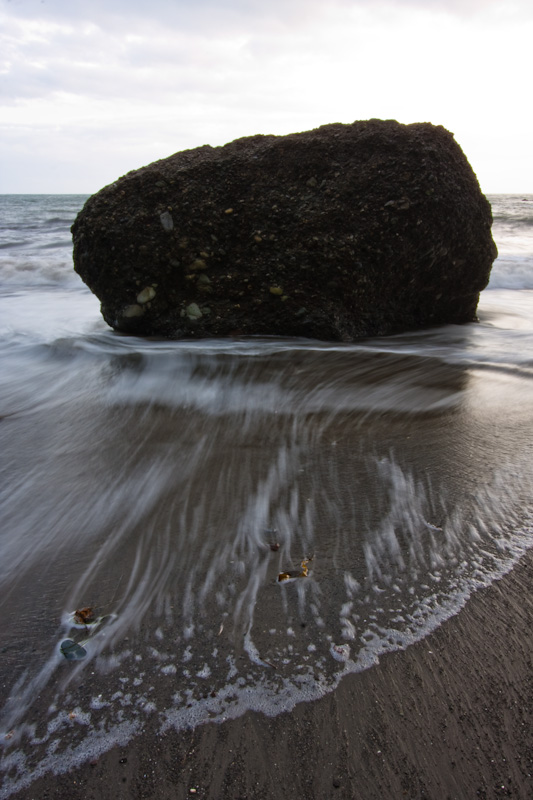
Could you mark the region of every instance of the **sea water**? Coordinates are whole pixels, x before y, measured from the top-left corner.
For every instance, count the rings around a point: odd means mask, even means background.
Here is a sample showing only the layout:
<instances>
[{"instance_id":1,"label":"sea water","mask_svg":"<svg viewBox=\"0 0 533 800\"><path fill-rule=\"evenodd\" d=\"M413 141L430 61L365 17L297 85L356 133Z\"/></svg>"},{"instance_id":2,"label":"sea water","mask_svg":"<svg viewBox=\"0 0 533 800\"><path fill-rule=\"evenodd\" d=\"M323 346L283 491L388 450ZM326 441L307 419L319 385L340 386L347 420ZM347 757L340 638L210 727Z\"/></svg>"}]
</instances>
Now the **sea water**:
<instances>
[{"instance_id":1,"label":"sea water","mask_svg":"<svg viewBox=\"0 0 533 800\"><path fill-rule=\"evenodd\" d=\"M98 303L73 271L69 227L85 200L84 196L0 196L0 601L2 798L47 770L64 771L150 728L153 733L231 719L251 709L273 716L334 690L344 675L372 667L383 653L402 649L426 635L466 603L471 593L505 573L533 543L533 196L491 196L499 256L480 302L479 322L345 344L276 338L174 342L124 336L111 331L100 317ZM69 660L62 644L75 641L83 658ZM73 612L92 608L93 618L85 625Z\"/></svg>"}]
</instances>

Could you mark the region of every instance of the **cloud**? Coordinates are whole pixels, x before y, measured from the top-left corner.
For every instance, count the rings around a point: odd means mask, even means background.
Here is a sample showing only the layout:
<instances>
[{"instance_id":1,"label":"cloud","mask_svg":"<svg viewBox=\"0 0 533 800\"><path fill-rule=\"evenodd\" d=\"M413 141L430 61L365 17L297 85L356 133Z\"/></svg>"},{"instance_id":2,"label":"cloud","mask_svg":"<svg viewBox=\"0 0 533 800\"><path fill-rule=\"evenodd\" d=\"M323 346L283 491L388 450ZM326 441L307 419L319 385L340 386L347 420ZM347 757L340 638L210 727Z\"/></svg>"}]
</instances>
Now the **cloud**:
<instances>
[{"instance_id":1,"label":"cloud","mask_svg":"<svg viewBox=\"0 0 533 800\"><path fill-rule=\"evenodd\" d=\"M375 9L380 7L393 8L402 13L414 7L422 8L432 13L450 13L460 16L490 13L491 9L501 7L501 0L267 0L165 0L112 0L1 0L1 5L11 17L29 20L54 20L61 23L68 19L74 26L89 23L120 33L142 30L146 24L159 24L163 27L171 25L175 30L202 32L206 35L257 31L262 28L279 32L284 28L293 29L306 25L332 10L349 10L355 8ZM531 14L530 0L515 0L506 4L506 14Z\"/></svg>"},{"instance_id":2,"label":"cloud","mask_svg":"<svg viewBox=\"0 0 533 800\"><path fill-rule=\"evenodd\" d=\"M261 61L265 70L282 59L291 66L301 42L326 37L331 29L338 29L342 38L344 25L357 40L357 29L365 27L372 18L387 31L393 22L401 28L413 12L432 17L438 27L438 20L451 12L484 12L478 24L502 7L496 0L330 0L229 0L222 4L217 0L153 0L149 5L143 0L25 0L0 0L0 98L11 104L64 92L95 98L135 96L138 102L159 95L164 102L179 94L211 93L209 87L218 92L226 79L241 85L240 73L252 69ZM505 4L505 16L521 7ZM336 57L333 45L322 57ZM341 19L340 27L331 22L336 19Z\"/></svg>"},{"instance_id":3,"label":"cloud","mask_svg":"<svg viewBox=\"0 0 533 800\"><path fill-rule=\"evenodd\" d=\"M61 92L94 98L135 96L138 101L150 99L159 94L163 100L169 94L193 91L198 75L211 73L215 85L219 64L236 65L240 55L240 43L236 40L229 42L221 39L209 41L201 37L162 31L156 36L134 36L118 37L112 32L93 27L76 32L69 26L50 25L41 27L39 38L32 36L4 48L6 65L1 84L0 96L11 102L46 96Z\"/></svg>"},{"instance_id":4,"label":"cloud","mask_svg":"<svg viewBox=\"0 0 533 800\"><path fill-rule=\"evenodd\" d=\"M120 34L144 30L146 25L165 27L172 26L174 30L202 32L206 35L234 33L254 30L265 26L279 30L286 25L290 26L301 25L321 12L324 7L323 0L229 0L222 2L217 0L153 0L148 4L143 0L112 0L90 0L86 2L67 0L2 0L3 7L9 10L9 16L25 20L69 21L74 25L82 25L88 22ZM352 5L352 0L329 0L329 7Z\"/></svg>"},{"instance_id":5,"label":"cloud","mask_svg":"<svg viewBox=\"0 0 533 800\"><path fill-rule=\"evenodd\" d=\"M0 0L0 111L4 123L0 130L0 144L7 156L0 172L0 192L16 184L47 179L55 172L69 186L92 190L124 172L181 149L206 143L221 144L239 136L257 133L286 133L330 122L382 116L403 121L434 121L455 131L460 142L469 141L474 160L476 148L490 165L489 141L502 143L498 133L514 115L515 125L532 132L520 76L527 75L533 20L515 24L521 6L461 0L460 6L453 0L330 0L273 0L269 2L195 0L112 1L90 0Z\"/></svg>"}]
</instances>

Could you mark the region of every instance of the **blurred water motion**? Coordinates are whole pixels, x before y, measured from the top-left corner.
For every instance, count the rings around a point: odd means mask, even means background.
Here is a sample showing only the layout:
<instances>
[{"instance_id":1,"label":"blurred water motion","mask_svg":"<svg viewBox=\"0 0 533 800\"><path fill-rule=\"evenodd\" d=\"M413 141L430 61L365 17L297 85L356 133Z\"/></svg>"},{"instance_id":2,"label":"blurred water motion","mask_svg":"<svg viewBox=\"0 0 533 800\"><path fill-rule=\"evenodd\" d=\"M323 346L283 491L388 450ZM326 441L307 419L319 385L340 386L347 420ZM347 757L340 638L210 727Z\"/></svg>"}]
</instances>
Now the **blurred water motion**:
<instances>
[{"instance_id":1,"label":"blurred water motion","mask_svg":"<svg viewBox=\"0 0 533 800\"><path fill-rule=\"evenodd\" d=\"M16 642L31 640L41 619L51 638L37 636L54 662L59 640L70 633L58 624L74 608L93 604L114 618L87 643L88 661L104 672L128 658L146 658L164 642L165 664L187 679L204 673L218 692L227 684L227 668L255 642L255 661L273 664L291 681L305 667L322 673L323 690L338 668L325 654L333 641L349 641L353 669L371 663L378 653L409 641L430 627L477 582L486 580L519 552L528 524L520 504L530 479L530 442L525 439L518 410L498 425L501 445L494 447L494 424L502 408L483 401L485 386L490 397L499 379L424 352L395 353L362 345L342 348L273 341L189 346L118 339L106 335L95 350L94 342L62 340L28 349L24 371L13 369L6 384L13 411L3 420L5 472L0 574L7 607L17 604L18 614L8 614L6 672L30 666ZM310 575L295 586L278 586L276 576L312 557ZM511 410L512 378L506 378L506 409ZM27 677L27 703L34 697L35 678ZM519 391L531 394L530 380L518 379ZM18 693L15 717L25 708Z\"/></svg>"}]
</instances>

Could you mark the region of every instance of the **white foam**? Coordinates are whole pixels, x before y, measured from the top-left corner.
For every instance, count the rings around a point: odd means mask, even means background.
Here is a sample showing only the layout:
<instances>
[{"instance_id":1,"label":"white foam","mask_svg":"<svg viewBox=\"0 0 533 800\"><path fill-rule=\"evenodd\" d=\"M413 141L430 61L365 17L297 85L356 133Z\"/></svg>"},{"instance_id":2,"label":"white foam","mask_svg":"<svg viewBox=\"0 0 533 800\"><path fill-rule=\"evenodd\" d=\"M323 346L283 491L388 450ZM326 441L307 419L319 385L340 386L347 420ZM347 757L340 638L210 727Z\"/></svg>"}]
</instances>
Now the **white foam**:
<instances>
[{"instance_id":1,"label":"white foam","mask_svg":"<svg viewBox=\"0 0 533 800\"><path fill-rule=\"evenodd\" d=\"M495 289L529 290L533 289L533 253L529 253L524 255L512 255L514 254L501 255L495 262L492 269L488 290Z\"/></svg>"}]
</instances>

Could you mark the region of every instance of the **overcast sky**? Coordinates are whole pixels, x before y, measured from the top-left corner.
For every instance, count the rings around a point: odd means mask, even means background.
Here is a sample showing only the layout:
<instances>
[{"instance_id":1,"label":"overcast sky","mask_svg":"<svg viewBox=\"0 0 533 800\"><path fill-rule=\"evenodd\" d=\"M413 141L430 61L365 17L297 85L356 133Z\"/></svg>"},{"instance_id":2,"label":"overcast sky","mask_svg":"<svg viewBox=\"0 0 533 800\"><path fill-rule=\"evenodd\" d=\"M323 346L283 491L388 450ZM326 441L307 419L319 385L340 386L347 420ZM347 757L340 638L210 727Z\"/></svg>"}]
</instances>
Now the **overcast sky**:
<instances>
[{"instance_id":1,"label":"overcast sky","mask_svg":"<svg viewBox=\"0 0 533 800\"><path fill-rule=\"evenodd\" d=\"M533 0L240 0L0 0L0 193L94 192L126 172L180 150L204 144L218 145L244 135L301 131L331 122L347 122L375 117L405 122L428 121L451 129L475 170L484 192L533 192L533 104L531 100L533 21Z\"/></svg>"}]
</instances>

